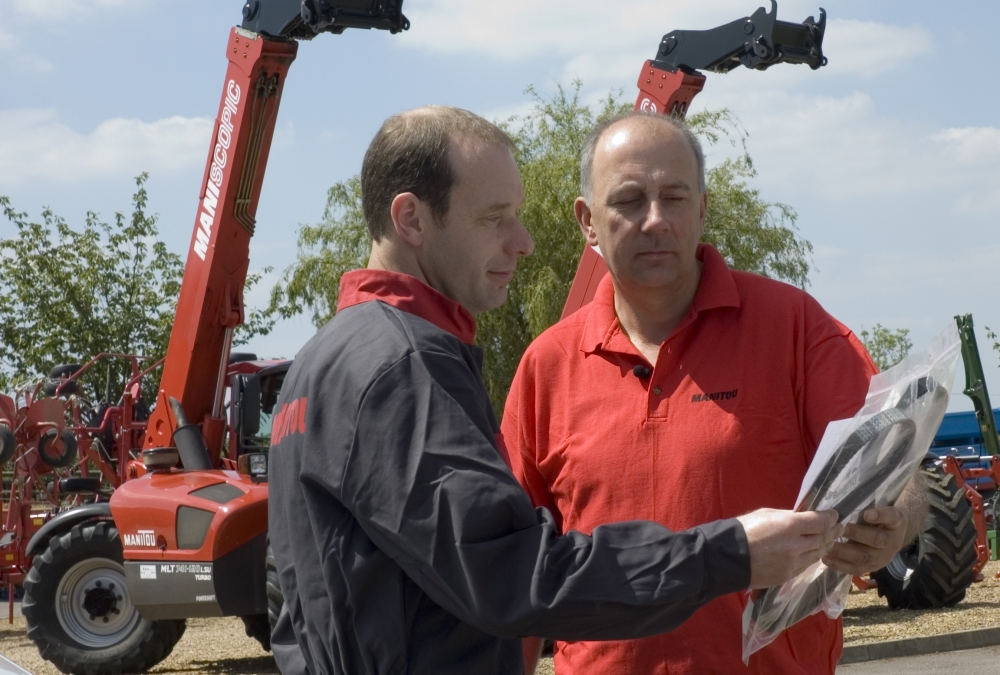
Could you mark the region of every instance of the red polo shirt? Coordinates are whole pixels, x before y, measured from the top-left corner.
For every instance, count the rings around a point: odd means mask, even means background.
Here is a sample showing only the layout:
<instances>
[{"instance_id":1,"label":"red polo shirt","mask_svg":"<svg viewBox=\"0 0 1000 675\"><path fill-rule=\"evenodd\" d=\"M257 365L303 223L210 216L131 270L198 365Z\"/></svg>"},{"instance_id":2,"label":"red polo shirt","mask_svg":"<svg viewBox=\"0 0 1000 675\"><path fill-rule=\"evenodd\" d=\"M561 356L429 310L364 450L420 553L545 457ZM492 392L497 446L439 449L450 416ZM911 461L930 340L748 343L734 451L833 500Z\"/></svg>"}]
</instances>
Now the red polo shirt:
<instances>
[{"instance_id":1,"label":"red polo shirt","mask_svg":"<svg viewBox=\"0 0 1000 675\"><path fill-rule=\"evenodd\" d=\"M590 533L598 524L635 519L654 520L676 531L764 507L792 509L803 476L828 422L853 416L863 403L874 366L858 339L805 292L786 284L728 268L718 251L703 243L696 254L703 264L701 281L689 312L660 348L657 364L648 364L622 330L614 310L614 290L609 276L602 281L593 302L543 333L524 354L507 399L502 428L515 474L537 505L551 509L563 529ZM741 619L747 594L734 594L712 601L672 633L634 641L556 643L556 668L560 675L702 673L833 674L842 649L842 624L816 615L793 627L743 665ZM652 366L652 375L642 379L632 372L636 365Z\"/></svg>"}]
</instances>

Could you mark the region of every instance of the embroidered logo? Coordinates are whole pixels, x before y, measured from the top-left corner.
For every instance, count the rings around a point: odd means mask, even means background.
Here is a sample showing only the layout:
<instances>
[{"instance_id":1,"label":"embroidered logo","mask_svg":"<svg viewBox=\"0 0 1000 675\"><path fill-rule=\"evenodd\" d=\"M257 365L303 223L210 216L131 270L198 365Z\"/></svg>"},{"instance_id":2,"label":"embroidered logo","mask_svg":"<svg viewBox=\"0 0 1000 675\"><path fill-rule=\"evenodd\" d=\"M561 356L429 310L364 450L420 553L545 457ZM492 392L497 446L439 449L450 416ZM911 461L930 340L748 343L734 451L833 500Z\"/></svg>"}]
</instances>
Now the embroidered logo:
<instances>
[{"instance_id":1,"label":"embroidered logo","mask_svg":"<svg viewBox=\"0 0 1000 675\"><path fill-rule=\"evenodd\" d=\"M305 433L305 424L307 404L307 397L301 397L281 406L273 420L271 445L274 446L280 443L288 434Z\"/></svg>"},{"instance_id":2,"label":"embroidered logo","mask_svg":"<svg viewBox=\"0 0 1000 675\"><path fill-rule=\"evenodd\" d=\"M738 388L730 391L718 392L703 394L694 394L692 397L692 402L703 402L710 401L729 400L735 398L738 393Z\"/></svg>"}]
</instances>

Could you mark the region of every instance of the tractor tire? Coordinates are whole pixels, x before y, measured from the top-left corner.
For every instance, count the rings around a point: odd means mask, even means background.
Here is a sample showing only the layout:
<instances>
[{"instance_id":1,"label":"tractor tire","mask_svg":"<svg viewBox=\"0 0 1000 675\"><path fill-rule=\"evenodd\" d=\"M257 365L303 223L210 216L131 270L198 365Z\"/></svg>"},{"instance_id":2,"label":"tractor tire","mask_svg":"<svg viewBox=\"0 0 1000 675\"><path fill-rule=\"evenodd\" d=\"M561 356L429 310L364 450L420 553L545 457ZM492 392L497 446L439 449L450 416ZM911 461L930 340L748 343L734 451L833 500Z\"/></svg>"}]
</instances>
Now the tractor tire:
<instances>
[{"instance_id":1,"label":"tractor tire","mask_svg":"<svg viewBox=\"0 0 1000 675\"><path fill-rule=\"evenodd\" d=\"M876 581L879 595L887 599L890 609L928 609L954 606L963 599L974 578L973 567L977 557L976 547L977 537L972 508L963 489L957 485L954 476L945 472L939 463L922 468L928 486L929 512L922 531L915 542L897 554L890 564L870 575Z\"/></svg>"},{"instance_id":2,"label":"tractor tire","mask_svg":"<svg viewBox=\"0 0 1000 675\"><path fill-rule=\"evenodd\" d=\"M38 454L42 462L52 468L63 468L71 465L77 460L77 439L71 430L65 428L58 436L62 443L62 450L53 451L52 444L58 435L56 429L49 429L42 434L38 442Z\"/></svg>"},{"instance_id":3,"label":"tractor tire","mask_svg":"<svg viewBox=\"0 0 1000 675\"><path fill-rule=\"evenodd\" d=\"M269 616L265 614L260 614L240 617L244 624L247 637L257 640L265 651L271 651L271 625L269 621Z\"/></svg>"},{"instance_id":4,"label":"tractor tire","mask_svg":"<svg viewBox=\"0 0 1000 675\"><path fill-rule=\"evenodd\" d=\"M268 537L265 562L266 582L266 591L268 610L267 614L240 617L244 623L247 636L256 639L265 651L271 651L271 633L280 613L283 603L283 598L278 581L278 575L272 549Z\"/></svg>"},{"instance_id":5,"label":"tractor tire","mask_svg":"<svg viewBox=\"0 0 1000 675\"><path fill-rule=\"evenodd\" d=\"M0 425L0 466L4 465L14 457L17 445L15 437L12 431L6 425Z\"/></svg>"},{"instance_id":6,"label":"tractor tire","mask_svg":"<svg viewBox=\"0 0 1000 675\"><path fill-rule=\"evenodd\" d=\"M26 620L28 637L34 641L42 657L50 661L62 672L77 675L116 675L120 673L141 673L161 662L172 650L185 631L185 620L148 621L142 618L130 601L125 581L122 547L117 530L109 520L77 524L67 532L54 536L35 558L25 581L22 612Z\"/></svg>"},{"instance_id":7,"label":"tractor tire","mask_svg":"<svg viewBox=\"0 0 1000 675\"><path fill-rule=\"evenodd\" d=\"M265 564L266 578L266 592L268 611L268 617L270 628L273 629L281 612L284 602L279 583L278 572L272 548L268 537L267 543Z\"/></svg>"},{"instance_id":8,"label":"tractor tire","mask_svg":"<svg viewBox=\"0 0 1000 675\"><path fill-rule=\"evenodd\" d=\"M48 379L64 379L73 376L82 368L82 364L64 364L55 366L51 369L48 375Z\"/></svg>"}]
</instances>

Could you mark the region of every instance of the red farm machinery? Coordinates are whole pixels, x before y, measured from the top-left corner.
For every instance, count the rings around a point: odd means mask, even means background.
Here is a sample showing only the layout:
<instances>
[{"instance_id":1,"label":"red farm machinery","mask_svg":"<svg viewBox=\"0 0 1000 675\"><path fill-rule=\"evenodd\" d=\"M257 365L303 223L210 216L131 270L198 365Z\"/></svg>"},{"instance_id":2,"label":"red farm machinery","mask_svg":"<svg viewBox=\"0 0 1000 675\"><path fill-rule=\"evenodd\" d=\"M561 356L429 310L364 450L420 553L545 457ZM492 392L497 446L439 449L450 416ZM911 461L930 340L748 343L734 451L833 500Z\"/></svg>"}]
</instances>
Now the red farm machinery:
<instances>
[{"instance_id":1,"label":"red farm machinery","mask_svg":"<svg viewBox=\"0 0 1000 675\"><path fill-rule=\"evenodd\" d=\"M179 638L189 617L239 616L265 648L281 597L267 562L267 457L272 421L289 418L276 408L281 384L290 364L230 353L234 329L244 320L243 297L256 212L282 91L300 40L357 27L397 32L410 28L399 0L336 2L325 0L247 0L242 25L231 29L225 48L228 65L206 165L175 321L164 362L151 363L140 356L101 354L87 364L58 367L47 378L0 399L0 455L10 473L0 545L0 580L10 591L22 584L28 631L43 655L63 671L90 675L144 671L165 658ZM778 21L775 1L769 13L762 7L752 15L708 31L672 31L661 40L656 57L642 65L636 109L682 117L707 78L698 70L727 72L740 66L761 70L780 63L805 63L815 70L827 62L822 53L825 13L797 24ZM590 300L606 268L597 250L585 249L566 306L567 314ZM119 396L85 396L86 384L111 359L126 360L129 372ZM159 383L145 400L143 383L163 368Z\"/></svg>"}]
</instances>

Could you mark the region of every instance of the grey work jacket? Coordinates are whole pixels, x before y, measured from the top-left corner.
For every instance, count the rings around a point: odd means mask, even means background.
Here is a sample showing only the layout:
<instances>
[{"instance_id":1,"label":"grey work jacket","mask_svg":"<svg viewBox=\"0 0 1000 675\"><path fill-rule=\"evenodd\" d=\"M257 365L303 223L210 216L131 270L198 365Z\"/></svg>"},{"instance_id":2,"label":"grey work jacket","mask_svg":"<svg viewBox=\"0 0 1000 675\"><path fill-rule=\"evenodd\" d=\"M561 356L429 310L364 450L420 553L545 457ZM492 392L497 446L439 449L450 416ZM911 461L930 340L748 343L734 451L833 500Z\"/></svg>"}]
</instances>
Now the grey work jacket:
<instances>
[{"instance_id":1,"label":"grey work jacket","mask_svg":"<svg viewBox=\"0 0 1000 675\"><path fill-rule=\"evenodd\" d=\"M653 522L632 521L599 526L589 537L577 532L559 533L548 510L533 507L505 463L497 443L498 426L481 377L482 351L429 321L393 306L390 301L367 301L341 310L301 351L285 380L273 432L270 461L269 530L286 607L273 636L275 655L284 675L448 674L513 675L522 673L521 636L538 636L570 640L631 639L669 631L714 597L749 587L749 555L743 527L734 519L674 533Z\"/></svg>"}]
</instances>

